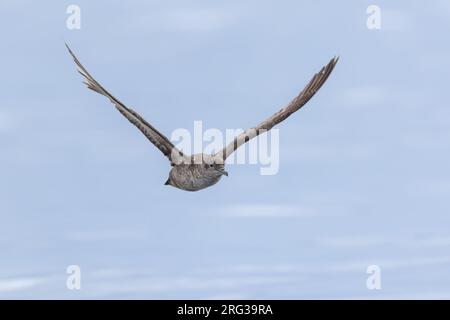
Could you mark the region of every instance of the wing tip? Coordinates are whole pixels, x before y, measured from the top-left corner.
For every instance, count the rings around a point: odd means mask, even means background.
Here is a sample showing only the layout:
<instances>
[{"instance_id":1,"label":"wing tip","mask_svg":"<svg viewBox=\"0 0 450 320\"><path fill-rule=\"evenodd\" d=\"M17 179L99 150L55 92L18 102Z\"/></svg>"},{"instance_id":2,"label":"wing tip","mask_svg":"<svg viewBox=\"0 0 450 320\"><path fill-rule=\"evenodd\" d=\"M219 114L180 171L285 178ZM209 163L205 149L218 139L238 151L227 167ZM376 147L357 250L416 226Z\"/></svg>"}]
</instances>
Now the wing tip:
<instances>
[{"instance_id":1,"label":"wing tip","mask_svg":"<svg viewBox=\"0 0 450 320\"><path fill-rule=\"evenodd\" d=\"M341 56L337 55L333 57L330 62L333 66L334 67L338 62L340 58L340 57Z\"/></svg>"},{"instance_id":2,"label":"wing tip","mask_svg":"<svg viewBox=\"0 0 450 320\"><path fill-rule=\"evenodd\" d=\"M65 44L65 46L72 57L73 58L75 59L75 56L73 52L69 46L67 42L63 43Z\"/></svg>"}]
</instances>

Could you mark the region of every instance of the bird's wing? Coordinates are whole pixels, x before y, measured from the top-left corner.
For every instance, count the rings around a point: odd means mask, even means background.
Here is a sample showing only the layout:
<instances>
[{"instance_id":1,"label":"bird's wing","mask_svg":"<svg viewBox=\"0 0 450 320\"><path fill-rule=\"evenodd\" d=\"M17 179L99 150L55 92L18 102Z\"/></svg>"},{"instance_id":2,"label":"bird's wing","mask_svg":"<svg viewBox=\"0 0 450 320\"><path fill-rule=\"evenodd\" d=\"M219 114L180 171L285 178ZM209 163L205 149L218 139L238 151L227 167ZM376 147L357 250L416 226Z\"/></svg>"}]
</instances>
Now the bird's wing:
<instances>
[{"instance_id":1,"label":"bird's wing","mask_svg":"<svg viewBox=\"0 0 450 320\"><path fill-rule=\"evenodd\" d=\"M111 94L93 78L80 62L66 43L67 48L78 68L79 73L83 76L85 80L84 82L88 88L108 98L113 103L120 113L141 131L148 139L153 144L166 156L167 156L172 163L180 160L183 156L182 152L175 147L166 136L162 134L144 119L136 112L126 106Z\"/></svg>"},{"instance_id":2,"label":"bird's wing","mask_svg":"<svg viewBox=\"0 0 450 320\"><path fill-rule=\"evenodd\" d=\"M247 130L239 135L222 150L218 152L215 156L217 160L215 161L224 161L238 148L243 144L262 133L267 131L290 116L292 114L298 110L307 103L322 86L329 76L337 63L339 58L335 57L315 75L300 93L289 104L255 127Z\"/></svg>"}]
</instances>

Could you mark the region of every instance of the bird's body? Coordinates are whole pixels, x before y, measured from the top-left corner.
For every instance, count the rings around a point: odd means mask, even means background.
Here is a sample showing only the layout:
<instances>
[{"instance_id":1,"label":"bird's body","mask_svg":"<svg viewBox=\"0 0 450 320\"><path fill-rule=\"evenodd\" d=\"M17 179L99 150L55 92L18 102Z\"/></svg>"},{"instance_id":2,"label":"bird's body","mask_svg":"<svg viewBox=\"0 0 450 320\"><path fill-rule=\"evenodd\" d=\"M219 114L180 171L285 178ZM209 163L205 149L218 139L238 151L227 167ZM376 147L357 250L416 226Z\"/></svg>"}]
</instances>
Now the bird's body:
<instances>
[{"instance_id":1,"label":"bird's body","mask_svg":"<svg viewBox=\"0 0 450 320\"><path fill-rule=\"evenodd\" d=\"M174 164L170 171L168 180L166 181L166 185L170 185L177 188L188 191L197 191L206 188L215 184L220 180L223 175L227 176L229 174L224 169L224 164L214 163L214 157L204 154L196 154L191 157L190 161L186 161L186 163Z\"/></svg>"},{"instance_id":2,"label":"bird's body","mask_svg":"<svg viewBox=\"0 0 450 320\"><path fill-rule=\"evenodd\" d=\"M298 96L293 99L289 104L255 127L250 129L235 137L233 141L222 150L217 153L212 155L202 154L196 154L191 156L185 155L172 144L168 138L161 133L132 109L127 107L111 94L92 77L79 61L69 47L66 45L68 49L79 69L80 74L84 77L86 86L92 90L108 98L115 106L121 114L125 117L143 133L169 160L172 166L166 185L170 185L177 188L188 191L197 191L211 186L217 183L223 175L228 176L228 173L224 169L225 160L238 148L246 142L262 133L267 131L277 124L283 121L307 103L321 87L327 79L336 65L338 58L334 58L314 76Z\"/></svg>"}]
</instances>

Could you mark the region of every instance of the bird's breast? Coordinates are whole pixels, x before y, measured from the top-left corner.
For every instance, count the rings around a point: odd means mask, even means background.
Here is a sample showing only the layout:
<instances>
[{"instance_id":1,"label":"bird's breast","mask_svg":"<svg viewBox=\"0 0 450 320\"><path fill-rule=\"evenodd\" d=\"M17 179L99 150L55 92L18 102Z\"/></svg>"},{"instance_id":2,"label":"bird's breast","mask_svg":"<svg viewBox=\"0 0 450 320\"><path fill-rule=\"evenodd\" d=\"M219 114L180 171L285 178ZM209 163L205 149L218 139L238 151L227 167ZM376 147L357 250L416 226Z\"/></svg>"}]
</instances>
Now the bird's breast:
<instances>
[{"instance_id":1,"label":"bird's breast","mask_svg":"<svg viewBox=\"0 0 450 320\"><path fill-rule=\"evenodd\" d=\"M192 191L197 191L208 187L213 185L219 181L221 177L208 175L206 171L199 166L191 165L182 165L173 167L170 173L170 177L173 185L178 188L183 190Z\"/></svg>"}]
</instances>

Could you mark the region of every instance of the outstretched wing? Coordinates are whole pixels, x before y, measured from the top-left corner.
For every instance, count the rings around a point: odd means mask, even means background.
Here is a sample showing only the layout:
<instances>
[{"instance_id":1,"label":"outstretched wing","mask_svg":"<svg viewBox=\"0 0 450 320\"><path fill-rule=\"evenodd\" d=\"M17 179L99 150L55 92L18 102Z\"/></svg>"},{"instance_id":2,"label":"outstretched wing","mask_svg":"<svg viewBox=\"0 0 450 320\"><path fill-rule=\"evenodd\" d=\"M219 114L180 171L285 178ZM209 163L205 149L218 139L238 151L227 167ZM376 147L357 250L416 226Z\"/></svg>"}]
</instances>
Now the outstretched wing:
<instances>
[{"instance_id":1,"label":"outstretched wing","mask_svg":"<svg viewBox=\"0 0 450 320\"><path fill-rule=\"evenodd\" d=\"M335 57L315 75L297 97L296 97L285 107L280 110L269 118L264 121L257 126L249 129L236 137L233 142L229 143L226 147L215 155L216 159L219 161L224 161L238 148L243 144L262 133L267 131L290 116L292 114L298 110L308 102L321 87L327 79L333 70L339 58Z\"/></svg>"},{"instance_id":2,"label":"outstretched wing","mask_svg":"<svg viewBox=\"0 0 450 320\"><path fill-rule=\"evenodd\" d=\"M162 134L144 119L136 112L126 106L111 94L95 80L83 66L66 43L66 46L74 61L77 65L79 69L79 73L84 77L85 81L83 81L87 86L90 89L105 96L113 103L120 113L141 131L148 139L153 144L166 156L168 157L171 162L176 162L180 159L173 159L183 157L182 153L173 145L167 137Z\"/></svg>"}]
</instances>

